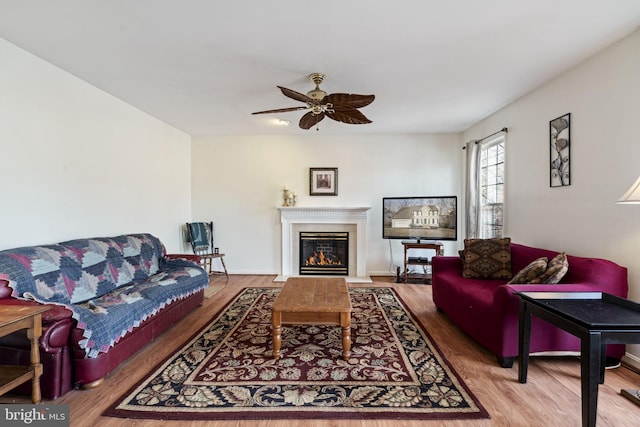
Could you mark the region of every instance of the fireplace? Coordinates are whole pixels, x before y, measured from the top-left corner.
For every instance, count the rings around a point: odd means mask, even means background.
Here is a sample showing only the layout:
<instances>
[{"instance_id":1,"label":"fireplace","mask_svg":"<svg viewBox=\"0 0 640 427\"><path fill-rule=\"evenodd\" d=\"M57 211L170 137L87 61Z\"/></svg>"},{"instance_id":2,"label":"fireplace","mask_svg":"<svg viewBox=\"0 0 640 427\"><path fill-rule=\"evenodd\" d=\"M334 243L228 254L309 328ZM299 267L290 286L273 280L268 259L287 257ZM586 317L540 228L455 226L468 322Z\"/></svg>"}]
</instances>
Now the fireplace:
<instances>
[{"instance_id":1,"label":"fireplace","mask_svg":"<svg viewBox=\"0 0 640 427\"><path fill-rule=\"evenodd\" d=\"M348 275L344 275L350 283L372 283L371 279L367 274L366 266L367 260L366 252L367 246L367 212L371 207L283 207L277 208L280 212L282 239L281 273L273 280L277 282L284 282L289 277L300 275L300 250L299 233L303 231L310 232L345 232L349 234L348 253Z\"/></svg>"},{"instance_id":2,"label":"fireplace","mask_svg":"<svg viewBox=\"0 0 640 427\"><path fill-rule=\"evenodd\" d=\"M299 234L299 246L300 250L299 275L348 275L349 232L317 232L301 231Z\"/></svg>"}]
</instances>

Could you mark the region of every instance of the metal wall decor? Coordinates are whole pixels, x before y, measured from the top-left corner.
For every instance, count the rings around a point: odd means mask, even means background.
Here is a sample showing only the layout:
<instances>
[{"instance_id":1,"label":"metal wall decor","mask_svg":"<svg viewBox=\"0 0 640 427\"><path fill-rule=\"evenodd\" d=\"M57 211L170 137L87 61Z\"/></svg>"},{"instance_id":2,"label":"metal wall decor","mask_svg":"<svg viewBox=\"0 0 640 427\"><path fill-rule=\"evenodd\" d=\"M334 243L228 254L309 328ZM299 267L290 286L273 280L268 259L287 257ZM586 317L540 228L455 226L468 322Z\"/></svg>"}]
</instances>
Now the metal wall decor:
<instances>
[{"instance_id":1,"label":"metal wall decor","mask_svg":"<svg viewBox=\"0 0 640 427\"><path fill-rule=\"evenodd\" d=\"M550 187L558 187L570 185L570 112L564 115L550 121Z\"/></svg>"}]
</instances>

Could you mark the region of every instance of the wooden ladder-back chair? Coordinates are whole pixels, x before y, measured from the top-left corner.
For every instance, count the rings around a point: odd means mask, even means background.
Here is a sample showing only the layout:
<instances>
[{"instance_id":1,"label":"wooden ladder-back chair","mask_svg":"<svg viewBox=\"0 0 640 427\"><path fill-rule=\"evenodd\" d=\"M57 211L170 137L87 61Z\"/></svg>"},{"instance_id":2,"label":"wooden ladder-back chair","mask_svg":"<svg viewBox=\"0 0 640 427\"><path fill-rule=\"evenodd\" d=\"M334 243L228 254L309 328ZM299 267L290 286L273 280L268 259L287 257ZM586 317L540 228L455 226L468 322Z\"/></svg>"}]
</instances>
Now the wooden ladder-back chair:
<instances>
[{"instance_id":1,"label":"wooden ladder-back chair","mask_svg":"<svg viewBox=\"0 0 640 427\"><path fill-rule=\"evenodd\" d=\"M203 267L210 275L216 273L224 273L228 280L228 274L224 260L224 254L218 252L214 245L213 222L194 222L192 223L187 223L187 236L188 240L191 244L194 253L202 258ZM213 259L219 258L224 271L213 271Z\"/></svg>"}]
</instances>

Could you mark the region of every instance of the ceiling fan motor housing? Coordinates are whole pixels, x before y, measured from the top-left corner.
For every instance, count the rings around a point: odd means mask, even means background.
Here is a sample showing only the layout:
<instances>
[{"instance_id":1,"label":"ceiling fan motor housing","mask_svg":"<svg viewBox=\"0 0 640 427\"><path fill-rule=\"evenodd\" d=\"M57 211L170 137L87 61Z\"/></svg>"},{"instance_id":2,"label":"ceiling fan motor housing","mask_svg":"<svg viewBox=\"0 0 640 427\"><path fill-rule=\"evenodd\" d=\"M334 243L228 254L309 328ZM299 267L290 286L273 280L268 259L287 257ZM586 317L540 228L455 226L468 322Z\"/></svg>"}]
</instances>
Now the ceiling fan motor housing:
<instances>
[{"instance_id":1,"label":"ceiling fan motor housing","mask_svg":"<svg viewBox=\"0 0 640 427\"><path fill-rule=\"evenodd\" d=\"M324 81L325 75L321 73L313 73L309 75L309 79L316 85L315 89L308 91L306 95L310 98L314 100L319 101L323 99L323 98L327 96L327 92L324 91L319 88L319 85Z\"/></svg>"},{"instance_id":2,"label":"ceiling fan motor housing","mask_svg":"<svg viewBox=\"0 0 640 427\"><path fill-rule=\"evenodd\" d=\"M314 100L320 101L321 100L325 97L327 96L327 92L324 91L318 88L315 89L310 91L308 91L306 95L310 98Z\"/></svg>"}]
</instances>

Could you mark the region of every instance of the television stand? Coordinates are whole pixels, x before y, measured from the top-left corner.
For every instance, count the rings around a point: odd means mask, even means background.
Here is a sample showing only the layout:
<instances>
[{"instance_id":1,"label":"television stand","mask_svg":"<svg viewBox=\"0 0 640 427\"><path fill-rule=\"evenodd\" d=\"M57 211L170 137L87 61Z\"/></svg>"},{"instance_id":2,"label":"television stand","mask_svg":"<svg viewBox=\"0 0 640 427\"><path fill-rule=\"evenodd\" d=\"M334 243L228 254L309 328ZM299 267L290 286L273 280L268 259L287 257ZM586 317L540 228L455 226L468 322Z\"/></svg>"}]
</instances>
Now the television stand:
<instances>
[{"instance_id":1,"label":"television stand","mask_svg":"<svg viewBox=\"0 0 640 427\"><path fill-rule=\"evenodd\" d=\"M425 270L425 272L421 274L412 273L410 278L421 279L426 283L431 283L431 271L426 271L431 264L431 258L422 256L409 256L411 250L417 250L421 251L428 250L434 250L436 256L440 256L444 255L444 248L442 243L430 241L429 242L417 240L402 240L402 244L404 248L404 272L403 281L407 284L410 276L408 267L412 265L422 266Z\"/></svg>"}]
</instances>

